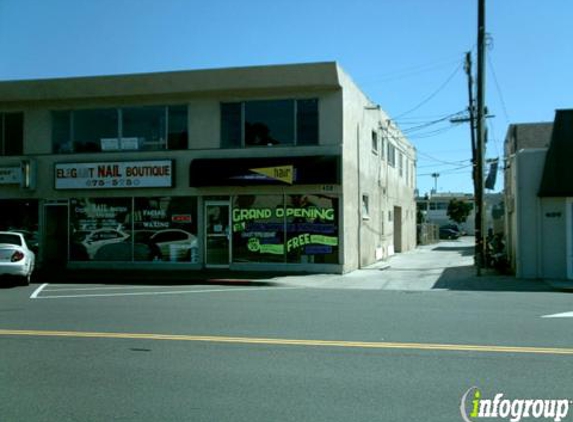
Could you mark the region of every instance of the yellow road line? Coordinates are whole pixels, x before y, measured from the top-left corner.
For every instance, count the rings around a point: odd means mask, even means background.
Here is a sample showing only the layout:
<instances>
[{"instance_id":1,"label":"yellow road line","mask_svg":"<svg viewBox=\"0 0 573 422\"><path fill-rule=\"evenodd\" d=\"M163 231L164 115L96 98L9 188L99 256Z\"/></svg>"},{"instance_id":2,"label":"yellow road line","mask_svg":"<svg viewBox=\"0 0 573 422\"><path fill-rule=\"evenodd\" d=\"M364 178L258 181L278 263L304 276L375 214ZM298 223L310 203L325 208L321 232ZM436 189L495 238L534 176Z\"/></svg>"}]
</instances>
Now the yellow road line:
<instances>
[{"instance_id":1,"label":"yellow road line","mask_svg":"<svg viewBox=\"0 0 573 422\"><path fill-rule=\"evenodd\" d=\"M387 342L344 341L330 340L315 340L243 337L211 336L181 335L159 334L129 333L81 332L72 331L16 330L0 329L0 336L62 337L79 338L126 339L179 341L250 344L257 344L283 346L303 346L357 348L390 349L402 349L415 350L473 352L496 353L520 353L566 355L573 355L573 348L535 347L449 344L417 343Z\"/></svg>"}]
</instances>

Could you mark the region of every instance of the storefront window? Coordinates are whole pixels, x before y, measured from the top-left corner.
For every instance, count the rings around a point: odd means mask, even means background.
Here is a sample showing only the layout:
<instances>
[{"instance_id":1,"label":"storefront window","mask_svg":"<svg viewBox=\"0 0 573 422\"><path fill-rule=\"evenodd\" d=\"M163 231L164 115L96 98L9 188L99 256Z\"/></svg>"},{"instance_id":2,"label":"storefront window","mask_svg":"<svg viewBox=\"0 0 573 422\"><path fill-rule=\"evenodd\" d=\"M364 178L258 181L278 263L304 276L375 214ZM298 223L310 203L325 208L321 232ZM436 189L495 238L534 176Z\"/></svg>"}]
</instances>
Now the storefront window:
<instances>
[{"instance_id":1,"label":"storefront window","mask_svg":"<svg viewBox=\"0 0 573 422\"><path fill-rule=\"evenodd\" d=\"M282 195L241 195L234 198L232 215L233 235L233 262L284 262L284 199Z\"/></svg>"},{"instance_id":2,"label":"storefront window","mask_svg":"<svg viewBox=\"0 0 573 422\"><path fill-rule=\"evenodd\" d=\"M338 198L325 195L305 195L244 195L235 197L232 214L233 228L233 262L277 262L300 263L325 263L334 264L338 263L339 248L338 213Z\"/></svg>"},{"instance_id":3,"label":"storefront window","mask_svg":"<svg viewBox=\"0 0 573 422\"><path fill-rule=\"evenodd\" d=\"M325 195L286 195L286 201L285 216L287 224L287 233L286 248L287 262L294 263L338 263L338 202L337 198Z\"/></svg>"},{"instance_id":4,"label":"storefront window","mask_svg":"<svg viewBox=\"0 0 573 422\"><path fill-rule=\"evenodd\" d=\"M198 263L199 241L197 235L197 198L161 197L153 197L151 198L135 198L134 205L134 260L139 261L161 261Z\"/></svg>"},{"instance_id":5,"label":"storefront window","mask_svg":"<svg viewBox=\"0 0 573 422\"><path fill-rule=\"evenodd\" d=\"M70 204L70 222L71 226L70 239L70 260L75 261L131 261L133 256L131 237L131 225L130 221L131 211L131 198L86 198L84 199L71 199Z\"/></svg>"}]
</instances>

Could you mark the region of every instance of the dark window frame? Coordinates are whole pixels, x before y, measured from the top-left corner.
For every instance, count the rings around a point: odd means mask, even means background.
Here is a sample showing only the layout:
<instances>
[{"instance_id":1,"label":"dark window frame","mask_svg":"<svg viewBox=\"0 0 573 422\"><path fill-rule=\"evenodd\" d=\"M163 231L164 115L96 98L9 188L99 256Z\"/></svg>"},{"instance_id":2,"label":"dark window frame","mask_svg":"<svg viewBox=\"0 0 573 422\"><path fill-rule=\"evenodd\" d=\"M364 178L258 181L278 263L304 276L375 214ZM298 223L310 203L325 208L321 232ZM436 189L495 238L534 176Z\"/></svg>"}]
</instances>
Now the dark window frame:
<instances>
[{"instance_id":1,"label":"dark window frame","mask_svg":"<svg viewBox=\"0 0 573 422\"><path fill-rule=\"evenodd\" d=\"M396 147L392 142L388 142L388 150L387 159L388 165L394 168L396 167Z\"/></svg>"},{"instance_id":2,"label":"dark window frame","mask_svg":"<svg viewBox=\"0 0 573 422\"><path fill-rule=\"evenodd\" d=\"M24 112L0 112L0 156L15 156L24 155ZM12 132L16 131L16 140L10 139L10 141L7 140L9 130ZM13 126L14 122L9 123L12 127L8 128L8 120L10 120L15 117L17 127Z\"/></svg>"},{"instance_id":3,"label":"dark window frame","mask_svg":"<svg viewBox=\"0 0 573 422\"><path fill-rule=\"evenodd\" d=\"M244 101L229 101L220 103L220 148L252 148L274 146L288 147L297 146L314 146L319 145L320 138L319 117L319 98L292 98L290 99L248 100ZM286 102L292 102L292 117L292 126L290 130L293 139L280 141L276 143L269 139L269 142L263 143L259 145L248 143L247 124L247 107L251 104L265 102L271 103ZM304 138L309 134L302 132L304 127L308 128L307 131L311 131L315 139ZM305 110L306 103L315 102L315 106ZM311 116L309 121L303 120Z\"/></svg>"},{"instance_id":4,"label":"dark window frame","mask_svg":"<svg viewBox=\"0 0 573 422\"><path fill-rule=\"evenodd\" d=\"M128 151L129 152L170 151L188 149L189 130L188 113L188 104L172 104L164 105L150 104L148 105L127 105L120 107L103 107L80 109L52 110L52 115L51 119L52 127L52 153L57 154L75 154L89 152L95 152L99 153ZM106 151L99 143L97 151L86 151L75 149L75 113L88 112L99 110L114 110L117 117L117 132L118 148L112 148ZM145 109L148 108L159 108L163 109L163 125L161 137L164 139L165 149L147 149L139 147L132 149L122 148L119 144L120 140L131 138L130 136L124 136L124 111L129 110ZM60 114L60 118L67 120L62 127L58 128L67 138L67 140L55 139L54 131L56 118L56 114ZM186 117L178 123L185 122L185 127L183 131L175 132L170 124L170 118L175 118L178 113ZM174 145L170 146L172 142Z\"/></svg>"}]
</instances>

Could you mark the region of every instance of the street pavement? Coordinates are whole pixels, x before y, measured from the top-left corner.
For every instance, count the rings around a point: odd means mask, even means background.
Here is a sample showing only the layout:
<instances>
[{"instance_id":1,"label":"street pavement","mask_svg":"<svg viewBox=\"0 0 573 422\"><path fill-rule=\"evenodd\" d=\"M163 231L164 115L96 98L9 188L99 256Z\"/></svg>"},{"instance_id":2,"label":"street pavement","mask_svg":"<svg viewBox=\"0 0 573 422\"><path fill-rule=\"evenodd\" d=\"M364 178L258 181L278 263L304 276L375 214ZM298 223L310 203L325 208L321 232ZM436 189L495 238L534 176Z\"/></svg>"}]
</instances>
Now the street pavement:
<instances>
[{"instance_id":1,"label":"street pavement","mask_svg":"<svg viewBox=\"0 0 573 422\"><path fill-rule=\"evenodd\" d=\"M502 393L506 399L565 399L571 409L562 421L573 421L573 318L545 316L573 311L571 293L556 289L542 281L519 280L489 272L477 278L473 266L471 238L421 247L365 269L343 275L267 275L237 280L224 273L210 280L140 279L120 280L97 273L87 284L51 278L27 287L0 287L0 421L27 422L285 421L334 422L360 421L462 421L461 400L471 387L478 387L486 400Z\"/></svg>"}]
</instances>

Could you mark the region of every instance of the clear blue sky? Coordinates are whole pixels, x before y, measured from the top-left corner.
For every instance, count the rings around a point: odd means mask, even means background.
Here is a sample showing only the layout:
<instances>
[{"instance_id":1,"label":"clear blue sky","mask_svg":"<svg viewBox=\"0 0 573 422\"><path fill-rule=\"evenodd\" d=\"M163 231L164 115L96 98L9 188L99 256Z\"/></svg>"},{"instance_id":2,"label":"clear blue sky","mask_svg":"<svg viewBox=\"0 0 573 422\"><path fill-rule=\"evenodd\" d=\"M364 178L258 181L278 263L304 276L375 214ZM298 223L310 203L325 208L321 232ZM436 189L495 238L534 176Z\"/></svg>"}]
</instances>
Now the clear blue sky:
<instances>
[{"instance_id":1,"label":"clear blue sky","mask_svg":"<svg viewBox=\"0 0 573 422\"><path fill-rule=\"evenodd\" d=\"M433 188L435 181L429 174L440 173L437 183L439 191L472 192L469 128L467 124L452 125L446 117L467 109L467 82L462 63L465 52L471 50L476 62L477 18L477 0L208 0L0 0L0 80L48 78L322 61L338 61L370 98L396 119L418 150L418 185L421 195ZM494 118L488 120L490 139L487 148L487 158L503 157L503 141L509 124L553 120L555 108L573 108L573 0L488 0L486 26L492 42L488 50L486 103ZM503 187L499 178L495 191Z\"/></svg>"}]
</instances>

